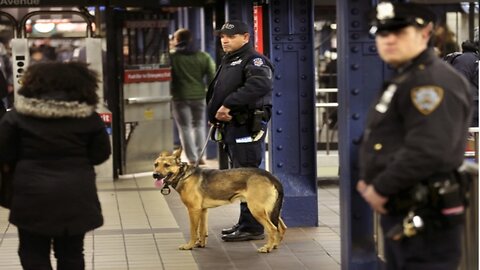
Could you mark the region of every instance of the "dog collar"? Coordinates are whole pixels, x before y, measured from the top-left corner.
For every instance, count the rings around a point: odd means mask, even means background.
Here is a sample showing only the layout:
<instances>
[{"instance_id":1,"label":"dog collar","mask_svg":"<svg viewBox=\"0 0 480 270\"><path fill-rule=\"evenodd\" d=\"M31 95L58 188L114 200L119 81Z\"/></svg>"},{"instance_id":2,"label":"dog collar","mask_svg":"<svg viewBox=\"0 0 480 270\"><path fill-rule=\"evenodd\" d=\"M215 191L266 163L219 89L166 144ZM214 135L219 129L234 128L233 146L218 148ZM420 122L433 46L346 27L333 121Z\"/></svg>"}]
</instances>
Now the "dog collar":
<instances>
[{"instance_id":1,"label":"dog collar","mask_svg":"<svg viewBox=\"0 0 480 270\"><path fill-rule=\"evenodd\" d=\"M175 189L182 180L187 178L192 174L194 170L190 170L192 171L190 174L186 175L187 171L189 171L188 169L188 165L186 162L182 162L180 165L181 172L178 175L174 176L175 180L169 183L167 182L164 183L164 187L162 188L161 192L163 195L167 195L170 194L170 190L169 185L170 185Z\"/></svg>"}]
</instances>

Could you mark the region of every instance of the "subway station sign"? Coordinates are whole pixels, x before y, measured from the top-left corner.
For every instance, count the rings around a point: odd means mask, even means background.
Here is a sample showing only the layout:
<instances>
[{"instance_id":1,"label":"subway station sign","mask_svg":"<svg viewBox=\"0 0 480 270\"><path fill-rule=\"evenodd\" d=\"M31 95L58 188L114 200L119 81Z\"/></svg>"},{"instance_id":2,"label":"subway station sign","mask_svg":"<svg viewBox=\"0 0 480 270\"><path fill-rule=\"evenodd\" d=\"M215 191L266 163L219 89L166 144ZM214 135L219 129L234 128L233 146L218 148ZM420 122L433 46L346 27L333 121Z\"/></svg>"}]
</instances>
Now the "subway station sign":
<instances>
[{"instance_id":1,"label":"subway station sign","mask_svg":"<svg viewBox=\"0 0 480 270\"><path fill-rule=\"evenodd\" d=\"M5 8L10 7L30 7L51 6L89 6L106 5L108 0L0 0L0 6Z\"/></svg>"},{"instance_id":2,"label":"subway station sign","mask_svg":"<svg viewBox=\"0 0 480 270\"><path fill-rule=\"evenodd\" d=\"M53 7L60 6L58 7L67 6L75 7L78 6L96 6L141 7L150 7L173 6L202 6L213 3L213 0L0 0L0 8L17 7L39 7L44 6Z\"/></svg>"}]
</instances>

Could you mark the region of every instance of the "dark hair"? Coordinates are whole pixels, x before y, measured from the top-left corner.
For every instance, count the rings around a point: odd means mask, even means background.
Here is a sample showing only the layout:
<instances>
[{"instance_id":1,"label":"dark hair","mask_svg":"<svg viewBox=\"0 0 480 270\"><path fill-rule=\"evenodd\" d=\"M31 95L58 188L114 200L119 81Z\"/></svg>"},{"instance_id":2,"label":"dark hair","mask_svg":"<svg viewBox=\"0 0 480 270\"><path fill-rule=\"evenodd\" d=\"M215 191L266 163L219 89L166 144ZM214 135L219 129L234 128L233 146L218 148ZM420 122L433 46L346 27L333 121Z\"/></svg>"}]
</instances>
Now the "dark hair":
<instances>
[{"instance_id":1,"label":"dark hair","mask_svg":"<svg viewBox=\"0 0 480 270\"><path fill-rule=\"evenodd\" d=\"M96 105L98 101L98 96L96 92L98 85L98 74L93 70L89 69L87 64L79 62L71 62L67 63L55 62L47 62L35 64L29 67L22 78L22 86L19 90L19 94L29 98L46 99L50 99L62 101L76 101L90 105Z\"/></svg>"},{"instance_id":2,"label":"dark hair","mask_svg":"<svg viewBox=\"0 0 480 270\"><path fill-rule=\"evenodd\" d=\"M179 28L174 34L175 39L176 37L177 43L175 46L177 52L184 54L192 54L198 51L195 45L192 41L193 41L193 36L190 30L183 28Z\"/></svg>"},{"instance_id":3,"label":"dark hair","mask_svg":"<svg viewBox=\"0 0 480 270\"><path fill-rule=\"evenodd\" d=\"M479 43L478 41L474 42L470 41L471 40L467 40L463 42L462 41L461 47L463 52L478 52Z\"/></svg>"},{"instance_id":4,"label":"dark hair","mask_svg":"<svg viewBox=\"0 0 480 270\"><path fill-rule=\"evenodd\" d=\"M182 28L180 29L178 29L174 34L175 37L176 35L177 41L178 43L182 43L185 46L191 43L192 39L192 35L190 31L188 29Z\"/></svg>"}]
</instances>

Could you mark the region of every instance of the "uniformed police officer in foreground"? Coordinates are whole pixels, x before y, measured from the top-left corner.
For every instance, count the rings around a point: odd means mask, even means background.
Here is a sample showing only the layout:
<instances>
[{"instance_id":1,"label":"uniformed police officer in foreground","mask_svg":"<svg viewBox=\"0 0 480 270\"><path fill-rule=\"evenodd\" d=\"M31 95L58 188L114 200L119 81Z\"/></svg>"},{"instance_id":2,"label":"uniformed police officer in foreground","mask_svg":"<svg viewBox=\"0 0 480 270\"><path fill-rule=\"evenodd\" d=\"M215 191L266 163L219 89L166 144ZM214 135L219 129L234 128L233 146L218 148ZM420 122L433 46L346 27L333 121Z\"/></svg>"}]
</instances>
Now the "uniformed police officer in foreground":
<instances>
[{"instance_id":1,"label":"uniformed police officer in foreground","mask_svg":"<svg viewBox=\"0 0 480 270\"><path fill-rule=\"evenodd\" d=\"M419 4L380 2L372 14L372 32L375 36L378 53L382 60L395 70L394 75L386 82L370 110L366 120L366 126L360 151L360 179L357 184L357 190L376 212L381 213L381 225L384 235L387 269L456 270L461 257L461 236L464 205L460 184L455 175L456 169L462 164L471 112L469 83L459 74L435 55L433 49L428 46L435 19L434 14Z\"/></svg>"},{"instance_id":2,"label":"uniformed police officer in foreground","mask_svg":"<svg viewBox=\"0 0 480 270\"><path fill-rule=\"evenodd\" d=\"M267 123L271 116L272 78L272 65L266 57L255 51L249 41L250 37L248 25L240 21L231 21L225 23L217 33L220 38L222 47L225 53L214 79L210 84L207 94L207 110L209 122L218 126L217 133L220 133L222 138L216 136L216 140L222 140L230 159L233 168L246 167L259 167L264 155L263 146ZM263 226L257 222L250 212L245 202L240 204L241 209L238 223L231 228L222 230L222 240L227 241L238 241L255 240L264 238Z\"/></svg>"}]
</instances>

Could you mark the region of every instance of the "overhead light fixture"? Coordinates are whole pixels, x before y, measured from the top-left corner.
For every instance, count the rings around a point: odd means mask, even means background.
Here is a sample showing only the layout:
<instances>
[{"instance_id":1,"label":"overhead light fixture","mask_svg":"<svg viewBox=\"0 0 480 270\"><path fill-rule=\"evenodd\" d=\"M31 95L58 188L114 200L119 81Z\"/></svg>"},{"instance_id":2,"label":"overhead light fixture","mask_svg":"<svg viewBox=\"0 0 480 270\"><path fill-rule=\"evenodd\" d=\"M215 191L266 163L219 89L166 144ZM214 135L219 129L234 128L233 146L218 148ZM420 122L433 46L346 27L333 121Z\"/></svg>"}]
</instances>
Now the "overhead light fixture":
<instances>
[{"instance_id":1,"label":"overhead light fixture","mask_svg":"<svg viewBox=\"0 0 480 270\"><path fill-rule=\"evenodd\" d=\"M48 33L55 29L55 23L36 23L33 25L33 29L38 32L43 33Z\"/></svg>"}]
</instances>

